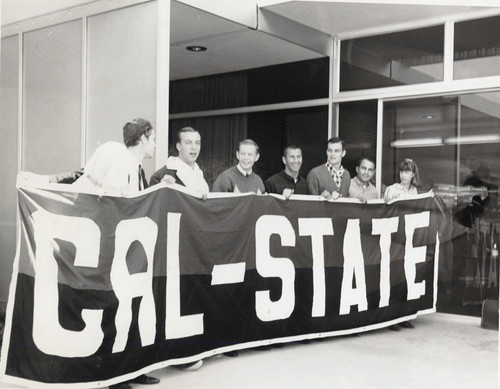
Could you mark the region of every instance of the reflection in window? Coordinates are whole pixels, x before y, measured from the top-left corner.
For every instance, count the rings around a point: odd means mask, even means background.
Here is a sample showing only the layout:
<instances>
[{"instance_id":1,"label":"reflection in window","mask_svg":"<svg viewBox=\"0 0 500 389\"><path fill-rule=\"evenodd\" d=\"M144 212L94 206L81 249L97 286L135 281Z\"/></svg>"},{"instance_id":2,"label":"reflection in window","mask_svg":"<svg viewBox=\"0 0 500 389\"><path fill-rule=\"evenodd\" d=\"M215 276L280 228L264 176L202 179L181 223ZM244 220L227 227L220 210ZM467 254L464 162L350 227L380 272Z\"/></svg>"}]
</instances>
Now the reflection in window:
<instances>
[{"instance_id":1,"label":"reflection in window","mask_svg":"<svg viewBox=\"0 0 500 389\"><path fill-rule=\"evenodd\" d=\"M389 102L384 105L384 113L383 156L384 166L382 172L382 181L385 185L389 185L397 181L397 168L401 160L405 158L413 158L419 166L421 178L423 182L420 191L432 189L435 184L456 185L454 162L456 158L454 146L447 145L443 142L443 138L455 137L457 132L456 120L457 114L457 97L436 97L431 98Z\"/></svg>"},{"instance_id":2,"label":"reflection in window","mask_svg":"<svg viewBox=\"0 0 500 389\"><path fill-rule=\"evenodd\" d=\"M384 138L382 175L384 184L392 183L396 178L397 164L405 157L413 158L420 168L422 181L419 190L424 191L432 189L444 205L449 217L446 234L451 237L450 244L446 245L440 259L438 305L438 311L480 316L483 301L488 298L498 299L498 260L490 258L494 244L500 247L500 214L498 198L498 191L500 176L500 162L498 158L500 151L500 92L494 93L472 94L449 97L441 97L389 102L384 105Z\"/></svg>"},{"instance_id":3,"label":"reflection in window","mask_svg":"<svg viewBox=\"0 0 500 389\"><path fill-rule=\"evenodd\" d=\"M457 23L455 24L454 43L454 79L461 79L496 75L500 75L500 16L496 16L488 18Z\"/></svg>"},{"instance_id":4,"label":"reflection in window","mask_svg":"<svg viewBox=\"0 0 500 389\"><path fill-rule=\"evenodd\" d=\"M341 42L340 89L342 91L415 84L438 81L443 79L443 60L444 26L436 26L427 28L343 41Z\"/></svg>"}]
</instances>

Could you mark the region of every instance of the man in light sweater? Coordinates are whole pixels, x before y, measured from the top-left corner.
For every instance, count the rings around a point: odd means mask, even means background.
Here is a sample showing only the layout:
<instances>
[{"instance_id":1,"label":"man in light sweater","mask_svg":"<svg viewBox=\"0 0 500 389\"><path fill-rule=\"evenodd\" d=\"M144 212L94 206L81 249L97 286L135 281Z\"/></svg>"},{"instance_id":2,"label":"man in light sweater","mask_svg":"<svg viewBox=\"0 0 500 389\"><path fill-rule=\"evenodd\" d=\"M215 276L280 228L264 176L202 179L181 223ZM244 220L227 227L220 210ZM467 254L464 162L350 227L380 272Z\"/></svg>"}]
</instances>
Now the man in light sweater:
<instances>
[{"instance_id":1,"label":"man in light sweater","mask_svg":"<svg viewBox=\"0 0 500 389\"><path fill-rule=\"evenodd\" d=\"M252 192L256 194L261 194L265 192L264 184L261 178L252 171L253 167L260 157L259 152L259 148L256 142L250 139L245 139L239 143L238 149L236 152L236 156L239 161L237 165L228 169L220 174L215 181L213 185L213 192L226 192L245 193Z\"/></svg>"}]
</instances>

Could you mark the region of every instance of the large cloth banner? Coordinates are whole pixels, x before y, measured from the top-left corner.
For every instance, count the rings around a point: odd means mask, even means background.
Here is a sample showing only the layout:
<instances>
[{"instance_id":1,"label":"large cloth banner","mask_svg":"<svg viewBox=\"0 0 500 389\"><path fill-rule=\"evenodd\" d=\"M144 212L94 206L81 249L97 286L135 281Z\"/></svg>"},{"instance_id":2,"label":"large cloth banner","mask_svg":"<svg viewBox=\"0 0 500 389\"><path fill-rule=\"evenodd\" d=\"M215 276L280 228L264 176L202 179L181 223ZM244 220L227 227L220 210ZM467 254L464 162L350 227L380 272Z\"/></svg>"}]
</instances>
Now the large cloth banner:
<instances>
[{"instance_id":1,"label":"large cloth banner","mask_svg":"<svg viewBox=\"0 0 500 389\"><path fill-rule=\"evenodd\" d=\"M275 343L340 335L380 328L435 311L436 302L440 228L443 218L439 205L430 193L390 204L326 201L310 196L300 196L287 200L279 196L263 195L222 196L203 200L161 185L127 198L72 192L62 185L40 188L19 188L21 231L8 304L6 328L0 362L4 380L37 387L59 383L79 388L105 386L161 367L194 361L217 353Z\"/></svg>"}]
</instances>

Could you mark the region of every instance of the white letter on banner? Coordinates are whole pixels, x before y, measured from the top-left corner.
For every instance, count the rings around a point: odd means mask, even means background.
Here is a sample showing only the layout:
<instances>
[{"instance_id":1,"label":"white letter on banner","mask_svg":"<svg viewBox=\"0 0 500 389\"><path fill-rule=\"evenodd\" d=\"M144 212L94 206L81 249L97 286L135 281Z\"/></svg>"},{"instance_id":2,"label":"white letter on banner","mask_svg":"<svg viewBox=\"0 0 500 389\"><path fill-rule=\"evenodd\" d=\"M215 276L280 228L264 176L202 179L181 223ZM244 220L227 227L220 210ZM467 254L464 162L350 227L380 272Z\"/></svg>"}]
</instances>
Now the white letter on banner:
<instances>
[{"instance_id":1,"label":"white letter on banner","mask_svg":"<svg viewBox=\"0 0 500 389\"><path fill-rule=\"evenodd\" d=\"M390 258L391 234L397 232L399 221L399 217L391 217L393 218L375 219L372 220L372 235L380 235L380 244L381 257L380 270L380 294L379 307L385 307L389 305L390 291Z\"/></svg>"},{"instance_id":2,"label":"white letter on banner","mask_svg":"<svg viewBox=\"0 0 500 389\"><path fill-rule=\"evenodd\" d=\"M172 339L183 338L196 335L203 334L204 330L203 319L203 314L197 314L181 316L180 297L180 279L179 248L180 226L181 213L168 213L167 250L167 256L166 305L165 339Z\"/></svg>"},{"instance_id":3,"label":"white letter on banner","mask_svg":"<svg viewBox=\"0 0 500 389\"><path fill-rule=\"evenodd\" d=\"M366 283L365 279L364 260L361 245L360 224L359 219L350 219L348 220L344 239L344 245L343 249L344 255L344 272L342 282L340 308L339 314L349 314L351 305L358 305L358 311L362 311L367 310ZM356 288L352 287L353 278L354 274L356 281Z\"/></svg>"},{"instance_id":4,"label":"white letter on banner","mask_svg":"<svg viewBox=\"0 0 500 389\"><path fill-rule=\"evenodd\" d=\"M97 223L87 218L83 218L53 214L39 209L32 214L34 225L34 235L36 250L34 265L35 274L34 295L33 330L33 340L37 347L45 354L71 358L72 357L84 357L94 354L101 345L104 335L101 328L101 323L103 314L103 310L82 309L82 318L86 327L81 331L66 330L60 325L58 311L59 302L58 285L58 265L54 255L55 244L54 239L60 239L72 243L76 249L74 265L84 267L98 268L100 233Z\"/></svg>"},{"instance_id":5,"label":"white letter on banner","mask_svg":"<svg viewBox=\"0 0 500 389\"><path fill-rule=\"evenodd\" d=\"M259 319L263 321L270 321L288 318L292 314L295 304L295 293L294 289L295 273L294 263L288 258L275 258L270 255L270 247L269 243L271 235L278 234L281 238L281 242L283 246L295 246L295 233L290 223L286 217L278 215L263 215L257 220L255 228L256 268L260 275L266 278L274 277L278 277L282 279L282 291L281 298L276 301L270 300L270 290L256 292L256 312Z\"/></svg>"},{"instance_id":6,"label":"white letter on banner","mask_svg":"<svg viewBox=\"0 0 500 389\"><path fill-rule=\"evenodd\" d=\"M323 236L333 236L334 234L331 218L298 218L299 236L311 236L312 253L313 261L313 294L312 317L321 317L325 316L326 293L325 288L325 276L324 253L324 245Z\"/></svg>"},{"instance_id":7,"label":"white letter on banner","mask_svg":"<svg viewBox=\"0 0 500 389\"><path fill-rule=\"evenodd\" d=\"M418 263L425 262L426 258L427 246L415 247L413 245L413 236L416 228L428 227L430 222L430 211L426 211L417 214L405 215L405 232L406 238L405 251L404 266L408 292L407 293L407 299L412 300L416 299L425 294L425 280L415 284L416 270L416 264Z\"/></svg>"},{"instance_id":8,"label":"white letter on banner","mask_svg":"<svg viewBox=\"0 0 500 389\"><path fill-rule=\"evenodd\" d=\"M120 221L116 227L115 250L110 276L112 285L119 302L115 320L117 332L113 348L113 353L120 352L125 349L132 318L132 299L136 297L142 297L139 310L138 319L139 330L142 346L154 344L156 329L156 316L152 285L153 275L153 260L158 228L155 222L147 217ZM135 274L130 274L128 268L126 259L128 250L134 241L140 242L143 246L147 261L147 271Z\"/></svg>"}]
</instances>

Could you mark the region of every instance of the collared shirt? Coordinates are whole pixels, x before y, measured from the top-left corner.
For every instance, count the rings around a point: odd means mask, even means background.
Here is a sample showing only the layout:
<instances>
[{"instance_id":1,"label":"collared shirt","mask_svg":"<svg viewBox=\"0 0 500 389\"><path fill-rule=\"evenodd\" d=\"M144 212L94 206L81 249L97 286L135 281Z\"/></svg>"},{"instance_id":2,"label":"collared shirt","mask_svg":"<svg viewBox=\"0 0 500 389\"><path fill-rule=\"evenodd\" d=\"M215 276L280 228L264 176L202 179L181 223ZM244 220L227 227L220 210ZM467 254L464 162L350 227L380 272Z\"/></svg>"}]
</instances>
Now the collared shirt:
<instances>
[{"instance_id":1,"label":"collared shirt","mask_svg":"<svg viewBox=\"0 0 500 389\"><path fill-rule=\"evenodd\" d=\"M330 174L333 178L338 188L340 188L340 186L343 174L344 174L344 170L343 166L340 166L339 169L336 169L333 165L328 162L327 161L326 166Z\"/></svg>"},{"instance_id":2,"label":"collared shirt","mask_svg":"<svg viewBox=\"0 0 500 389\"><path fill-rule=\"evenodd\" d=\"M417 188L411 185L408 189L400 183L396 183L386 188L384 195L384 199L386 202L395 199L405 199L412 196L417 195Z\"/></svg>"},{"instance_id":3,"label":"collared shirt","mask_svg":"<svg viewBox=\"0 0 500 389\"><path fill-rule=\"evenodd\" d=\"M182 182L186 188L198 194L202 195L208 193L209 189L208 185L203 176L203 171L199 167L196 162L192 167L178 157L174 156L170 156L167 160L166 167L171 170L175 170L177 175Z\"/></svg>"},{"instance_id":4,"label":"collared shirt","mask_svg":"<svg viewBox=\"0 0 500 389\"><path fill-rule=\"evenodd\" d=\"M356 175L351 181L349 188L349 197L353 198L357 198L363 201L375 199L379 199L378 194L376 187L370 182L364 184Z\"/></svg>"},{"instance_id":5,"label":"collared shirt","mask_svg":"<svg viewBox=\"0 0 500 389\"><path fill-rule=\"evenodd\" d=\"M107 194L120 195L130 195L139 192L139 176L138 171L140 161L121 143L110 141L99 146L88 161L85 167L83 175L73 183L79 190L86 191L84 190L98 189L103 191Z\"/></svg>"},{"instance_id":6,"label":"collared shirt","mask_svg":"<svg viewBox=\"0 0 500 389\"><path fill-rule=\"evenodd\" d=\"M237 168L240 173L244 176L249 177L252 173L252 169L248 172L244 171L242 167L239 165L241 164L237 164L236 168Z\"/></svg>"},{"instance_id":7,"label":"collared shirt","mask_svg":"<svg viewBox=\"0 0 500 389\"><path fill-rule=\"evenodd\" d=\"M309 194L308 186L306 180L302 176L298 175L296 179L290 176L283 170L281 172L274 175L265 181L266 192L269 193L283 194L284 189L292 189L294 194Z\"/></svg>"}]
</instances>

